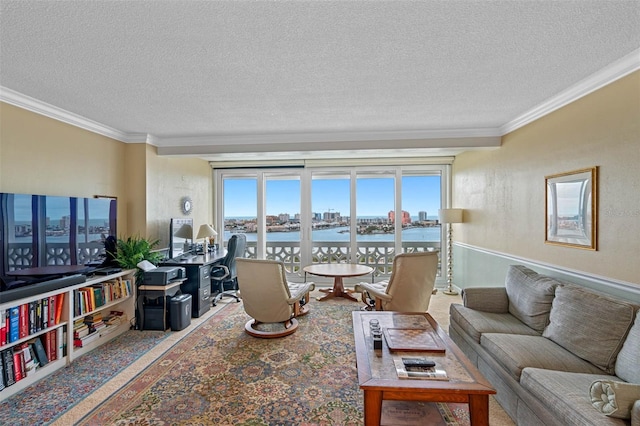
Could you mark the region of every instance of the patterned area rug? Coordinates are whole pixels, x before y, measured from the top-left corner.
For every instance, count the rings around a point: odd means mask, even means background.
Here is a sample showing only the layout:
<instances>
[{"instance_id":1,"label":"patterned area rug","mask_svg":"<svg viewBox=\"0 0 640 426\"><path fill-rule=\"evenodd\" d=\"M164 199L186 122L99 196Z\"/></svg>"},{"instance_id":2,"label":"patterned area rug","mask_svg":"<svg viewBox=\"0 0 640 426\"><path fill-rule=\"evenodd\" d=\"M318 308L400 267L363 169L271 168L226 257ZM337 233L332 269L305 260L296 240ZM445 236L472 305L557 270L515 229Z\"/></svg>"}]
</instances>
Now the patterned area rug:
<instances>
[{"instance_id":1,"label":"patterned area rug","mask_svg":"<svg viewBox=\"0 0 640 426\"><path fill-rule=\"evenodd\" d=\"M358 386L351 318L351 313L359 305L342 299L332 299L322 303L313 301L309 315L299 318L299 331L287 337L278 339L257 339L244 334L244 325L249 319L239 302L214 315L160 357L151 365L78 423L82 425L155 425L176 424L265 426L272 425L363 425L363 396ZM383 417L387 425L465 425L469 424L466 404L403 404L385 407ZM417 424L410 421L418 418Z\"/></svg>"},{"instance_id":2,"label":"patterned area rug","mask_svg":"<svg viewBox=\"0 0 640 426\"><path fill-rule=\"evenodd\" d=\"M149 350L165 339L171 334L160 331L136 331L132 330L124 333L103 346L80 357L67 367L60 370L26 388L22 391L0 403L0 425L46 425L53 421L139 358Z\"/></svg>"}]
</instances>

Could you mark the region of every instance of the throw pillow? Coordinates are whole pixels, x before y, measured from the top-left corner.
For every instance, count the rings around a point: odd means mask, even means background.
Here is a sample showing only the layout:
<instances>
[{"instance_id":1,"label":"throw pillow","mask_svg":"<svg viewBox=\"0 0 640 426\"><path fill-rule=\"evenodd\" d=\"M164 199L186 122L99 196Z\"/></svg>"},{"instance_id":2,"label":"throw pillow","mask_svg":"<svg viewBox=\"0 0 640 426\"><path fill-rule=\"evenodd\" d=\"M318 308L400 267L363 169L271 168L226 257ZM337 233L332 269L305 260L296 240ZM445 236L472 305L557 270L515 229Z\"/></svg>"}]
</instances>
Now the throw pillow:
<instances>
[{"instance_id":1,"label":"throw pillow","mask_svg":"<svg viewBox=\"0 0 640 426\"><path fill-rule=\"evenodd\" d=\"M508 271L505 283L506 290L509 301L509 313L531 328L541 333L547 325L555 293L556 286L561 284L552 278L539 274L532 270L522 265L511 265Z\"/></svg>"},{"instance_id":2,"label":"throw pillow","mask_svg":"<svg viewBox=\"0 0 640 426\"><path fill-rule=\"evenodd\" d=\"M590 399L594 407L600 412L608 416L623 419L630 419L631 415L631 409L636 400L640 400L640 384L635 384L609 380L597 380L592 383L590 387Z\"/></svg>"}]
</instances>

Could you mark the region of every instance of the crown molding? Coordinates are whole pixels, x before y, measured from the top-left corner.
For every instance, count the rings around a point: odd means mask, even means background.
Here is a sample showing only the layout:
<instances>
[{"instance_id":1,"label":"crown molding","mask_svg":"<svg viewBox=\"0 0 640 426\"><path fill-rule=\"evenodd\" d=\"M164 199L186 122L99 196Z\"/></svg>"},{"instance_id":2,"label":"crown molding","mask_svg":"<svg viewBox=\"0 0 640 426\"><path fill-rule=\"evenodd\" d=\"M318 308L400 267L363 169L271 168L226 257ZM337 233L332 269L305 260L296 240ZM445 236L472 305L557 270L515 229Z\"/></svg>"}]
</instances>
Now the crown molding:
<instances>
[{"instance_id":1,"label":"crown molding","mask_svg":"<svg viewBox=\"0 0 640 426\"><path fill-rule=\"evenodd\" d=\"M20 93L11 89L0 86L0 100L7 103L24 109L74 126L91 132L123 142L129 143L146 142L147 134L126 133L119 130L55 106Z\"/></svg>"},{"instance_id":2,"label":"crown molding","mask_svg":"<svg viewBox=\"0 0 640 426\"><path fill-rule=\"evenodd\" d=\"M560 93L514 119L499 128L501 136L514 131L540 118L605 86L639 69L640 69L640 48L639 48L585 79L579 82Z\"/></svg>"}]
</instances>

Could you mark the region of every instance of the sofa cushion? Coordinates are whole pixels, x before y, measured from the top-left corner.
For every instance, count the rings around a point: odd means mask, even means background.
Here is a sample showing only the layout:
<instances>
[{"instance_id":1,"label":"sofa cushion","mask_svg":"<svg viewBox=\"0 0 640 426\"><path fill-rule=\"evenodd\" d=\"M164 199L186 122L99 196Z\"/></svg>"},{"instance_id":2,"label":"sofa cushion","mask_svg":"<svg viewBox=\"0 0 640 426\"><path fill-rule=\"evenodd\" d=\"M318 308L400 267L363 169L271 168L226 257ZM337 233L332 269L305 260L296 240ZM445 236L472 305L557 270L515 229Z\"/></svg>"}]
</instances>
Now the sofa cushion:
<instances>
[{"instance_id":1,"label":"sofa cushion","mask_svg":"<svg viewBox=\"0 0 640 426\"><path fill-rule=\"evenodd\" d=\"M618 355L615 366L615 374L622 379L628 382L633 383L640 384L640 311L637 311L635 321L628 334L623 346Z\"/></svg>"},{"instance_id":2,"label":"sofa cushion","mask_svg":"<svg viewBox=\"0 0 640 426\"><path fill-rule=\"evenodd\" d=\"M618 380L615 376L600 374L587 374L556 371L534 368L524 368L520 382L523 388L539 399L543 405L565 424L570 425L627 425L623 420L608 417L600 413L593 407L589 395L589 386L596 380Z\"/></svg>"},{"instance_id":3,"label":"sofa cushion","mask_svg":"<svg viewBox=\"0 0 640 426\"><path fill-rule=\"evenodd\" d=\"M567 284L557 287L550 316L550 323L544 330L543 335L578 356L594 364L610 374L614 374L614 365L627 333L633 322L635 313L635 306L630 303L579 287Z\"/></svg>"},{"instance_id":4,"label":"sofa cushion","mask_svg":"<svg viewBox=\"0 0 640 426\"><path fill-rule=\"evenodd\" d=\"M450 304L450 319L458 324L474 341L480 342L481 333L501 333L516 334L539 335L538 332L528 327L509 313L495 313L479 311L465 307L459 304Z\"/></svg>"},{"instance_id":5,"label":"sofa cushion","mask_svg":"<svg viewBox=\"0 0 640 426\"><path fill-rule=\"evenodd\" d=\"M561 284L552 278L539 274L532 270L521 265L511 265L508 270L505 282L506 289L509 300L509 312L532 329L542 332L547 324L555 292L555 287Z\"/></svg>"},{"instance_id":6,"label":"sofa cushion","mask_svg":"<svg viewBox=\"0 0 640 426\"><path fill-rule=\"evenodd\" d=\"M635 384L612 380L604 380L600 379L593 382L590 388L590 394L592 405L600 412L608 416L625 419L630 419L632 407L636 401L640 400L640 384Z\"/></svg>"},{"instance_id":7,"label":"sofa cushion","mask_svg":"<svg viewBox=\"0 0 640 426\"><path fill-rule=\"evenodd\" d=\"M602 372L599 368L573 354L554 342L541 336L490 333L486 333L481 336L481 345L515 380L519 382L522 370L527 367L542 368L552 370L597 374Z\"/></svg>"}]
</instances>

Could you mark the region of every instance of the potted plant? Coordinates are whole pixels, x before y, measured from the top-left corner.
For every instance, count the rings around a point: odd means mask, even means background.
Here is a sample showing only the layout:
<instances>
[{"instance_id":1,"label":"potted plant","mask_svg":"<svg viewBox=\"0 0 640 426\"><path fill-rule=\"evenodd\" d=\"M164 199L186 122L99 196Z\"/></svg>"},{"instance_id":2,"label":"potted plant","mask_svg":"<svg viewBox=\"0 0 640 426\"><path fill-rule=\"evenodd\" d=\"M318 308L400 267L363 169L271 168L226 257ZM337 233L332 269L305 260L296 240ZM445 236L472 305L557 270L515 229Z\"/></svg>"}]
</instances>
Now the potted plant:
<instances>
[{"instance_id":1,"label":"potted plant","mask_svg":"<svg viewBox=\"0 0 640 426\"><path fill-rule=\"evenodd\" d=\"M152 251L159 244L159 240L148 240L139 236L130 236L125 239L118 239L116 246L115 260L123 269L137 269L136 276L136 281L141 283L143 271L136 266L140 261L147 260L156 266L162 259L162 253Z\"/></svg>"}]
</instances>

